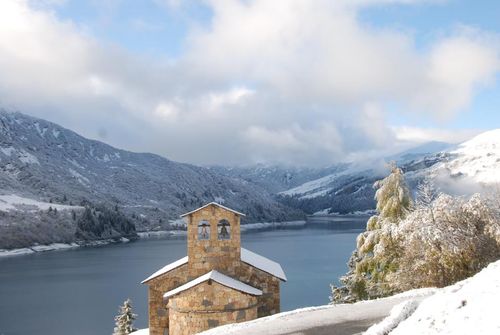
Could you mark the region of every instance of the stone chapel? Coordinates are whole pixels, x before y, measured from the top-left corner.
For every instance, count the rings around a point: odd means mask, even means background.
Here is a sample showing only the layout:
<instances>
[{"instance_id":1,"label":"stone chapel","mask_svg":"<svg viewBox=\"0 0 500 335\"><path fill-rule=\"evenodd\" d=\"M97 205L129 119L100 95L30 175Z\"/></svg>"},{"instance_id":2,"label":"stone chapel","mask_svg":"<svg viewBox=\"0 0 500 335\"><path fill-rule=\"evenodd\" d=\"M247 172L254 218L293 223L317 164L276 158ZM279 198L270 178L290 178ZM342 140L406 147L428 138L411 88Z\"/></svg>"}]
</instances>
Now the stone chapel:
<instances>
[{"instance_id":1,"label":"stone chapel","mask_svg":"<svg viewBox=\"0 0 500 335\"><path fill-rule=\"evenodd\" d=\"M241 247L240 230L240 219L244 214L213 202L202 207L182 215L187 221L187 256L167 265L153 274L142 282L149 286L149 335L190 335L225 324L246 321L276 313L280 311L280 281L286 281L286 277L281 266L277 263Z\"/></svg>"}]
</instances>

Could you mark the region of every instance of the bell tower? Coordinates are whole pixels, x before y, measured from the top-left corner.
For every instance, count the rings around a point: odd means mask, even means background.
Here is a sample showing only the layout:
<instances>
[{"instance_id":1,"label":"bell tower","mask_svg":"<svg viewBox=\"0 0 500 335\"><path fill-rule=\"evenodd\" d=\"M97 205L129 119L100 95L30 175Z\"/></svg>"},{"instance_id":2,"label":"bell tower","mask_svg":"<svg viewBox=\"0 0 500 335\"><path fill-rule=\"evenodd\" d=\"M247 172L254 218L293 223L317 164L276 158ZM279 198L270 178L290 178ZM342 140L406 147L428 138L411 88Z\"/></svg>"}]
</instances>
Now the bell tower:
<instances>
[{"instance_id":1,"label":"bell tower","mask_svg":"<svg viewBox=\"0 0 500 335\"><path fill-rule=\"evenodd\" d=\"M189 260L188 265L188 276L191 278L196 278L212 270L216 270L224 274L233 275L240 263L241 253L240 218L245 215L236 211L214 202L213 202L181 216L187 219L187 252Z\"/></svg>"}]
</instances>

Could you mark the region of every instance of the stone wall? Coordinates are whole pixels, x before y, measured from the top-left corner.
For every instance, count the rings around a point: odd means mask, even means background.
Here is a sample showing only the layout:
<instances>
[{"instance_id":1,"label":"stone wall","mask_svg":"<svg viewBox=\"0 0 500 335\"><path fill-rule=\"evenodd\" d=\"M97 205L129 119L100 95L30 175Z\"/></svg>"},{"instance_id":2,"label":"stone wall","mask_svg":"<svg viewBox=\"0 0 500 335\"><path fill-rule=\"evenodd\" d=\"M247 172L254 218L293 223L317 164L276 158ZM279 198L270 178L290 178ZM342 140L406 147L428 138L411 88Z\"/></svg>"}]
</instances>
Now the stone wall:
<instances>
[{"instance_id":1,"label":"stone wall","mask_svg":"<svg viewBox=\"0 0 500 335\"><path fill-rule=\"evenodd\" d=\"M259 317L266 316L280 312L280 289L279 291L280 280L267 273L245 263L241 262L241 248L240 219L239 215L216 206L212 205L193 213L188 216L188 245L189 267L189 280L194 279L214 269L229 276L239 280L263 291L265 293L260 298ZM231 236L230 240L219 240L217 234L217 223L223 219L228 220L231 225ZM210 240L198 240L198 224L202 221L207 221L210 225Z\"/></svg>"},{"instance_id":2,"label":"stone wall","mask_svg":"<svg viewBox=\"0 0 500 335\"><path fill-rule=\"evenodd\" d=\"M215 327L231 323L247 321L257 318L257 308L258 302L257 297L226 287L214 281L207 281L177 295L169 299L168 304L170 323L170 335L191 335Z\"/></svg>"},{"instance_id":3,"label":"stone wall","mask_svg":"<svg viewBox=\"0 0 500 335\"><path fill-rule=\"evenodd\" d=\"M216 325L250 320L280 312L280 279L241 261L240 215L216 206L212 205L188 215L187 247L189 259L189 263L149 281L149 321L150 335L164 335L165 328L170 328L170 335L189 334L182 331L182 327L188 327L189 331L196 329L207 329ZM221 308L226 307L227 302L223 304L215 297L208 299L210 306L202 305L208 303L195 294L187 293L195 290L188 291L171 298L168 302L168 306L174 305L175 309L168 309L163 300L164 293L207 273L212 270L216 270L224 274L263 291L263 295L255 297L224 287L229 293L218 288L220 284L210 285L201 283L196 289L206 289L203 296L212 295L209 291L214 287L224 294L221 299L226 299L235 311L225 310L217 311L216 307ZM219 240L217 225L223 218L230 223L230 239L224 240ZM207 221L210 226L210 238L206 240L199 240L198 235L198 224L202 221ZM206 312L208 307L213 308L211 312ZM256 301L249 304L249 300Z\"/></svg>"},{"instance_id":4,"label":"stone wall","mask_svg":"<svg viewBox=\"0 0 500 335\"><path fill-rule=\"evenodd\" d=\"M185 264L167 273L153 279L148 282L149 288L149 321L150 335L164 335L166 330L169 326L169 314L163 299L164 293L182 285L188 281L188 268L187 264Z\"/></svg>"},{"instance_id":5,"label":"stone wall","mask_svg":"<svg viewBox=\"0 0 500 335\"><path fill-rule=\"evenodd\" d=\"M235 269L235 273L227 274L238 280L263 291L263 295L258 297L259 302L258 317L268 316L280 312L280 279L277 278L265 272L250 265L240 261L240 265Z\"/></svg>"},{"instance_id":6,"label":"stone wall","mask_svg":"<svg viewBox=\"0 0 500 335\"><path fill-rule=\"evenodd\" d=\"M212 270L217 270L221 272L238 266L240 259L241 250L240 227L240 218L237 214L214 205L211 205L189 215L188 220L187 238L189 262L189 276L192 280ZM226 240L222 240L218 239L218 223L222 220L227 220L230 224L230 239ZM210 240L200 240L198 237L198 226L201 221L207 221L210 225Z\"/></svg>"}]
</instances>

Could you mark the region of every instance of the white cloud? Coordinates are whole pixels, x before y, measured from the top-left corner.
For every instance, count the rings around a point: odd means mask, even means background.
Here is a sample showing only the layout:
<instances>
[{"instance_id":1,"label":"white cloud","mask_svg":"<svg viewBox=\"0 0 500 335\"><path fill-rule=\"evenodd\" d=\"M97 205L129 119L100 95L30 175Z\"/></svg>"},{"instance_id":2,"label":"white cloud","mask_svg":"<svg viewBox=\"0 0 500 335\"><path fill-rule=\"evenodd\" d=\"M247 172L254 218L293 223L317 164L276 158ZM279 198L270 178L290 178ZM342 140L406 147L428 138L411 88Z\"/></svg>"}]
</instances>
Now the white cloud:
<instances>
[{"instance_id":1,"label":"white cloud","mask_svg":"<svg viewBox=\"0 0 500 335\"><path fill-rule=\"evenodd\" d=\"M324 124L316 128L309 129L305 129L295 123L292 127L281 129L270 129L260 126L250 126L243 134L245 142L250 153L251 162L255 163L259 162L284 163L289 165L298 164L307 164L313 162L316 164L327 164L332 162L343 156L342 147L342 139L334 124Z\"/></svg>"},{"instance_id":2,"label":"white cloud","mask_svg":"<svg viewBox=\"0 0 500 335\"><path fill-rule=\"evenodd\" d=\"M430 54L426 70L428 85L422 87L421 93L416 95L416 102L419 107L425 107L432 112L437 111L441 118L450 118L463 109L469 104L476 90L481 87L493 82L496 74L500 71L499 45L500 39L496 36L490 36L466 29L454 36L444 39L434 47Z\"/></svg>"},{"instance_id":3,"label":"white cloud","mask_svg":"<svg viewBox=\"0 0 500 335\"><path fill-rule=\"evenodd\" d=\"M185 52L174 61L167 59L147 59L99 42L69 21L63 21L45 7L32 7L32 1L8 0L0 3L0 104L18 107L21 111L50 119L93 138L105 133L110 144L135 150L156 152L177 160L199 163L235 164L260 161L305 164L324 164L397 146L399 141L419 141L425 138L449 138L444 131L406 131L389 127L385 111L388 104L400 106L404 113L417 114L430 121L451 119L468 106L479 89L493 82L500 69L498 36L469 28L456 29L420 50L416 48L413 36L389 29L379 29L359 23L358 12L360 7L393 3L416 5L417 0L361 0L357 1L299 0L261 0L245 1L209 0L205 3L214 11L210 25L193 27L186 40ZM181 1L162 1L177 10L183 5Z\"/></svg>"},{"instance_id":4,"label":"white cloud","mask_svg":"<svg viewBox=\"0 0 500 335\"><path fill-rule=\"evenodd\" d=\"M424 128L404 126L393 127L393 130L397 139L402 142L413 143L422 143L436 141L450 143L461 143L473 137L483 131L474 129L459 130L455 129L431 128Z\"/></svg>"},{"instance_id":5,"label":"white cloud","mask_svg":"<svg viewBox=\"0 0 500 335\"><path fill-rule=\"evenodd\" d=\"M162 119L170 121L174 121L178 118L179 114L179 109L175 104L168 102L162 102L157 105L154 111L154 114Z\"/></svg>"}]
</instances>

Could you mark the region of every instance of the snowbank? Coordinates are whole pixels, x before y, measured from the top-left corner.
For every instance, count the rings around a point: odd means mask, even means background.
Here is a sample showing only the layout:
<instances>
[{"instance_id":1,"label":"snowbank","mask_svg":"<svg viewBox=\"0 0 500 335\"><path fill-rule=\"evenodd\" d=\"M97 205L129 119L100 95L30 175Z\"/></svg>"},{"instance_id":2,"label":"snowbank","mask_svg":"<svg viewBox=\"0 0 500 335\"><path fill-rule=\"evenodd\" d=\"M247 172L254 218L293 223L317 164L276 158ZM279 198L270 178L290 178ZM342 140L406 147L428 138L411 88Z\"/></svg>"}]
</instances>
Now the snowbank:
<instances>
[{"instance_id":1,"label":"snowbank","mask_svg":"<svg viewBox=\"0 0 500 335\"><path fill-rule=\"evenodd\" d=\"M136 335L149 335L149 328L144 328L146 329L141 329L131 333L131 334Z\"/></svg>"},{"instance_id":2,"label":"snowbank","mask_svg":"<svg viewBox=\"0 0 500 335\"><path fill-rule=\"evenodd\" d=\"M397 335L406 334L500 334L500 321L498 309L498 303L500 299L500 261L493 263L474 276L451 286L442 289L433 296L425 299L411 316L399 324L390 334Z\"/></svg>"},{"instance_id":3,"label":"snowbank","mask_svg":"<svg viewBox=\"0 0 500 335\"><path fill-rule=\"evenodd\" d=\"M372 324L382 319L388 315L393 307L405 301L420 301L433 294L437 289L422 289L409 291L401 294L386 298L368 301L364 301L353 304L328 305L315 307L310 307L277 314L267 317L247 322L227 325L219 327L200 333L204 335L242 335L265 334L272 335L292 333L314 333L314 329L325 328L334 330L340 327L352 329L355 333L364 331Z\"/></svg>"},{"instance_id":4,"label":"snowbank","mask_svg":"<svg viewBox=\"0 0 500 335\"><path fill-rule=\"evenodd\" d=\"M390 315L381 322L370 327L363 335L383 335L388 334L402 322L406 319L415 311L419 304L419 302L415 300L409 300L395 306L391 311Z\"/></svg>"}]
</instances>

